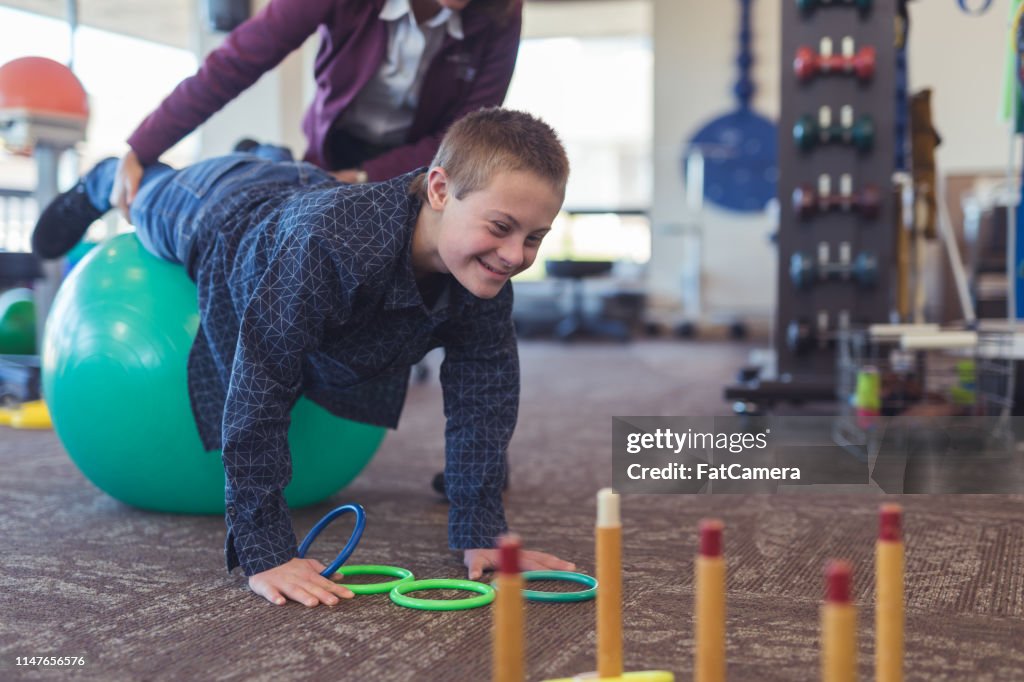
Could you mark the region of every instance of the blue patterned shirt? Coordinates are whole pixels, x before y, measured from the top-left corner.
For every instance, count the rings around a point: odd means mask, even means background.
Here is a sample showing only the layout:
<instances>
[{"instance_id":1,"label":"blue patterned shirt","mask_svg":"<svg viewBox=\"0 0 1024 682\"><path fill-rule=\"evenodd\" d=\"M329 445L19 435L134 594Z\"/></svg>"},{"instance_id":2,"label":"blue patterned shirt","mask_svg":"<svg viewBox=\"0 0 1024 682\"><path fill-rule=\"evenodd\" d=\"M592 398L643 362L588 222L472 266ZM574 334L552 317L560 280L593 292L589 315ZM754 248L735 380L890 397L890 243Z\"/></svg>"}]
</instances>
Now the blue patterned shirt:
<instances>
[{"instance_id":1,"label":"blue patterned shirt","mask_svg":"<svg viewBox=\"0 0 1024 682\"><path fill-rule=\"evenodd\" d=\"M208 449L222 448L226 476L227 568L240 565L247 576L275 567L296 556L296 542L283 492L292 475L287 433L291 408L302 394L338 416L391 428L397 427L412 366L432 347L446 348L441 374L446 422L446 486L450 501L449 542L451 549L490 547L506 527L501 494L506 468L506 450L518 416L519 364L511 315L512 287L508 283L493 300L477 299L448 275L442 276L438 298L428 307L416 283L411 264L412 235L421 202L406 191L415 172L381 183L349 186L329 183L305 187L251 178L210 205L199 223L187 267L198 285L201 325L189 357L189 386L192 406L203 443Z\"/></svg>"}]
</instances>

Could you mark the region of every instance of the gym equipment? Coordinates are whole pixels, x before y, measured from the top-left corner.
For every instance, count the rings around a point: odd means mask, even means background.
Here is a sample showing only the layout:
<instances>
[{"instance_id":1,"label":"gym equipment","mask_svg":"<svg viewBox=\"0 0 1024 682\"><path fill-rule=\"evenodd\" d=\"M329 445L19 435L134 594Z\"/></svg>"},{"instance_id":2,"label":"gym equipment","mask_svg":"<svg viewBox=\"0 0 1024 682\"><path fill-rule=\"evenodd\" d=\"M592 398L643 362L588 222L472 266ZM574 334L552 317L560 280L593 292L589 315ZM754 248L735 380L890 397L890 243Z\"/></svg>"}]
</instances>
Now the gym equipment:
<instances>
[{"instance_id":1,"label":"gym equipment","mask_svg":"<svg viewBox=\"0 0 1024 682\"><path fill-rule=\"evenodd\" d=\"M862 152L870 151L873 145L875 130L874 121L870 115L861 115L854 120L852 107L846 105L841 108L840 124L831 124L831 107L824 106L820 108L818 117L808 114L799 117L793 127L793 138L798 148L803 151L810 151L820 144L836 143L853 146Z\"/></svg>"},{"instance_id":2,"label":"gym equipment","mask_svg":"<svg viewBox=\"0 0 1024 682\"><path fill-rule=\"evenodd\" d=\"M340 515L350 512L355 514L356 518L355 526L349 540L333 562L326 567L321 573L323 577L328 578L338 571L344 562L351 556L362 537L365 527L365 512L362 506L357 504L346 504L333 509L318 522L303 540L297 551L297 556L303 558L311 545L322 530Z\"/></svg>"},{"instance_id":3,"label":"gym equipment","mask_svg":"<svg viewBox=\"0 0 1024 682\"><path fill-rule=\"evenodd\" d=\"M47 408L44 402L40 400L34 400L19 404L15 407L5 407L0 400L0 425L18 429L51 429L52 425Z\"/></svg>"},{"instance_id":4,"label":"gym equipment","mask_svg":"<svg viewBox=\"0 0 1024 682\"><path fill-rule=\"evenodd\" d=\"M968 6L968 0L958 0L958 5L962 11L969 15L975 16L979 16L988 11L992 3L992 0L980 0L977 6L973 9Z\"/></svg>"},{"instance_id":5,"label":"gym equipment","mask_svg":"<svg viewBox=\"0 0 1024 682\"><path fill-rule=\"evenodd\" d=\"M870 12L872 8L872 0L795 0L798 10L804 17L808 17L812 15L816 9L820 8L841 7L847 7L856 8L862 18L866 17Z\"/></svg>"},{"instance_id":6,"label":"gym equipment","mask_svg":"<svg viewBox=\"0 0 1024 682\"><path fill-rule=\"evenodd\" d=\"M40 360L38 355L0 355L0 403L4 404L19 403L25 403L40 400Z\"/></svg>"},{"instance_id":7,"label":"gym equipment","mask_svg":"<svg viewBox=\"0 0 1024 682\"><path fill-rule=\"evenodd\" d=\"M848 174L843 174L840 178L840 193L832 194L830 176L824 174L819 177L818 190L807 184L797 186L792 193L793 212L802 220L806 221L821 213L836 211L848 213L854 212L867 221L878 217L882 195L877 185L869 182L856 191L852 191L852 177Z\"/></svg>"},{"instance_id":8,"label":"gym equipment","mask_svg":"<svg viewBox=\"0 0 1024 682\"><path fill-rule=\"evenodd\" d=\"M780 132L794 141L778 147L779 227L776 240L779 260L773 346L777 361L765 360L757 379L726 387L724 396L739 414L757 413L780 402L801 402L836 399L837 379L834 342L850 323L869 324L888 320L893 307L894 272L898 203L890 199L889 183L906 137L898 136L899 52L903 47L902 0L789 0L781 3L779 122ZM854 85L851 77L816 78L811 88L794 74L794 57L803 46L820 47L823 36L832 36L836 53L857 53L837 42L844 36L854 37L857 46L873 46L875 68L870 80ZM821 258L820 243L824 240L834 249L846 243L850 257ZM820 278L848 278L852 285L836 284L805 290ZM807 254L812 254L825 266L822 273ZM866 183L877 184L878 202ZM854 264L853 253L871 254ZM844 173L857 180L844 187ZM873 288L865 288L875 272ZM822 175L829 179L823 192Z\"/></svg>"},{"instance_id":9,"label":"gym equipment","mask_svg":"<svg viewBox=\"0 0 1024 682\"><path fill-rule=\"evenodd\" d=\"M473 581L457 579L429 579L408 581L394 587L389 594L392 601L399 606L416 609L438 611L466 610L488 605L495 600L495 589L489 585ZM406 593L423 590L438 590L440 589L470 591L480 593L477 597L449 600L428 599L409 597Z\"/></svg>"},{"instance_id":10,"label":"gym equipment","mask_svg":"<svg viewBox=\"0 0 1024 682\"><path fill-rule=\"evenodd\" d=\"M0 146L14 154L32 156L35 162L37 183L33 196L37 207L44 207L58 195L58 168L61 157L78 143L84 140L89 117L88 99L82 84L67 66L44 57L22 57L0 65ZM35 325L32 349L26 352L34 356L36 352L35 344L43 335L42 328L63 277L63 265L59 262L39 262L32 253L0 252L0 279L5 280L4 287L12 279L18 280L15 285L30 285L33 290ZM0 358L0 393L7 396L18 394L20 400L27 401L39 399L38 357L35 363ZM20 386L13 382L25 379Z\"/></svg>"},{"instance_id":11,"label":"gym equipment","mask_svg":"<svg viewBox=\"0 0 1024 682\"><path fill-rule=\"evenodd\" d=\"M81 83L67 66L45 57L22 57L0 66L0 128L3 146L14 153L31 154L36 161L37 173L36 203L41 209L58 195L57 181L59 160L65 152L84 140L90 112L87 95ZM34 286L37 314L37 337L42 337L42 327L63 277L62 264L58 261L42 263L42 279Z\"/></svg>"},{"instance_id":12,"label":"gym equipment","mask_svg":"<svg viewBox=\"0 0 1024 682\"><path fill-rule=\"evenodd\" d=\"M5 146L31 152L40 142L65 149L84 140L85 126L89 116L89 107L86 93L81 83L68 67L51 59L33 56L14 59L0 67L0 120L3 124Z\"/></svg>"},{"instance_id":13,"label":"gym equipment","mask_svg":"<svg viewBox=\"0 0 1024 682\"><path fill-rule=\"evenodd\" d=\"M362 595L379 594L389 592L398 585L411 581L415 579L413 573L407 569L392 566L380 565L351 565L343 566L336 571L337 575L345 576L366 575L381 575L395 577L397 580L365 584L353 584L343 583L342 586L347 588L355 594Z\"/></svg>"},{"instance_id":14,"label":"gym equipment","mask_svg":"<svg viewBox=\"0 0 1024 682\"><path fill-rule=\"evenodd\" d=\"M797 252L792 254L790 264L790 276L795 286L800 289L807 289L819 280L834 279L852 279L865 289L874 286L878 278L878 265L875 257L867 253L860 253L852 263L840 261L836 262L829 262L821 260L816 260L806 253Z\"/></svg>"},{"instance_id":15,"label":"gym equipment","mask_svg":"<svg viewBox=\"0 0 1024 682\"><path fill-rule=\"evenodd\" d=\"M0 295L0 354L28 355L36 352L36 330L35 307L32 290L23 288L9 289Z\"/></svg>"},{"instance_id":16,"label":"gym equipment","mask_svg":"<svg viewBox=\"0 0 1024 682\"><path fill-rule=\"evenodd\" d=\"M847 35L842 42L842 55L832 55L832 42L830 38L822 38L820 45L820 52L815 52L811 47L801 46L796 53L793 65L794 72L799 81L806 83L812 81L816 76L836 74L853 76L863 83L870 81L874 74L876 65L876 53L873 47L865 46L855 52L853 39Z\"/></svg>"},{"instance_id":17,"label":"gym equipment","mask_svg":"<svg viewBox=\"0 0 1024 682\"><path fill-rule=\"evenodd\" d=\"M573 582L584 585L585 589L572 592L548 592L533 590L522 590L523 597L529 601L550 602L575 602L593 599L597 593L598 583L596 579L590 576L576 572L535 570L522 573L523 581L551 580Z\"/></svg>"},{"instance_id":18,"label":"gym equipment","mask_svg":"<svg viewBox=\"0 0 1024 682\"><path fill-rule=\"evenodd\" d=\"M814 326L805 320L792 320L787 326L786 333L787 347L796 355L805 355L815 349L818 345L818 338Z\"/></svg>"},{"instance_id":19,"label":"gym equipment","mask_svg":"<svg viewBox=\"0 0 1024 682\"><path fill-rule=\"evenodd\" d=\"M58 435L72 459L90 481L116 499L136 507L167 512L211 514L224 512L224 471L218 452L204 452L193 417L187 390L187 357L199 324L195 288L182 267L161 260L146 252L133 233L116 236L91 251L68 277L56 298L43 340L43 389ZM386 430L341 419L303 397L293 407L289 440L292 456L293 477L284 494L291 507L321 502L353 479L371 459Z\"/></svg>"},{"instance_id":20,"label":"gym equipment","mask_svg":"<svg viewBox=\"0 0 1024 682\"><path fill-rule=\"evenodd\" d=\"M777 130L774 122L758 113L750 105L756 88L749 74L754 61L750 47L752 35L750 15L751 0L740 0L741 11L738 56L739 76L733 89L737 99L737 108L704 124L690 140L681 160L684 178L688 160L695 153L703 158L704 196L719 207L740 212L761 212L776 195L777 155Z\"/></svg>"}]
</instances>

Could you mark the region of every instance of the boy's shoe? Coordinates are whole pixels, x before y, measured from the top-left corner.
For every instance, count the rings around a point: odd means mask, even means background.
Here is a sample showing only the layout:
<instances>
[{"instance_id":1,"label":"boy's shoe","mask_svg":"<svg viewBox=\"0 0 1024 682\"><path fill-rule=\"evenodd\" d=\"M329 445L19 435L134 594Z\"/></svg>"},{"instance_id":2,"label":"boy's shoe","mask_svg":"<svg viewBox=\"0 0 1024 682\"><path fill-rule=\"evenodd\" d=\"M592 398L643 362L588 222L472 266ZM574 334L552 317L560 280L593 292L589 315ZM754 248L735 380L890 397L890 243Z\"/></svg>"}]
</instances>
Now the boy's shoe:
<instances>
[{"instance_id":1,"label":"boy's shoe","mask_svg":"<svg viewBox=\"0 0 1024 682\"><path fill-rule=\"evenodd\" d=\"M80 181L76 185L53 200L40 215L33 232L31 239L32 250L38 257L46 260L59 258L69 252L83 237L91 224L105 213L93 206L88 197L84 183Z\"/></svg>"},{"instance_id":2,"label":"boy's shoe","mask_svg":"<svg viewBox=\"0 0 1024 682\"><path fill-rule=\"evenodd\" d=\"M233 152L251 153L255 149L260 146L259 142L251 138L245 137L237 141L233 148Z\"/></svg>"}]
</instances>

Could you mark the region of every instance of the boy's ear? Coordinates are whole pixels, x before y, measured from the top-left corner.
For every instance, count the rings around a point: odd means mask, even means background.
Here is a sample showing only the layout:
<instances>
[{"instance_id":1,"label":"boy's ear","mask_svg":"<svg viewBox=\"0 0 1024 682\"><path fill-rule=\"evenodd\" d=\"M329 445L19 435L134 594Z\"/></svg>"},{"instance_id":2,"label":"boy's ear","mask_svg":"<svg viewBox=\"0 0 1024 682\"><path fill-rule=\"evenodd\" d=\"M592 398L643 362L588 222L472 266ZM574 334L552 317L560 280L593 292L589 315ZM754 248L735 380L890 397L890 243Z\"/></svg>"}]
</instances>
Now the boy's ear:
<instances>
[{"instance_id":1,"label":"boy's ear","mask_svg":"<svg viewBox=\"0 0 1024 682\"><path fill-rule=\"evenodd\" d=\"M440 166L436 166L429 170L427 178L427 197L431 208L438 211L443 210L450 192L449 181L447 174L444 168Z\"/></svg>"}]
</instances>

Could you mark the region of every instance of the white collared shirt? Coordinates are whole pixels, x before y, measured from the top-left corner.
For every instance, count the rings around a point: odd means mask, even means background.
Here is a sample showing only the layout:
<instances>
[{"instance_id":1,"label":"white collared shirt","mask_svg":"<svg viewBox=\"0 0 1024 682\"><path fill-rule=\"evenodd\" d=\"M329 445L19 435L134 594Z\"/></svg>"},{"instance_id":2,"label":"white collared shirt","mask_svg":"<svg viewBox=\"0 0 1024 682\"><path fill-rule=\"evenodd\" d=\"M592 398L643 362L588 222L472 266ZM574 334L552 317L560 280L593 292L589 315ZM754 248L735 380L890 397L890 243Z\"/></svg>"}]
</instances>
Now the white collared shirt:
<instances>
[{"instance_id":1,"label":"white collared shirt","mask_svg":"<svg viewBox=\"0 0 1024 682\"><path fill-rule=\"evenodd\" d=\"M378 18L388 24L388 42L385 57L377 72L356 96L339 120L340 127L350 133L373 144L388 146L397 146L403 143L413 120L427 69L442 46L445 33L458 40L464 39L460 13L442 7L439 13L418 26L409 0L387 0Z\"/></svg>"}]
</instances>

